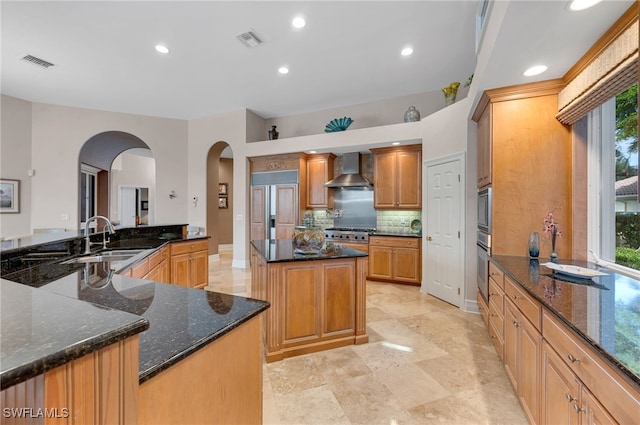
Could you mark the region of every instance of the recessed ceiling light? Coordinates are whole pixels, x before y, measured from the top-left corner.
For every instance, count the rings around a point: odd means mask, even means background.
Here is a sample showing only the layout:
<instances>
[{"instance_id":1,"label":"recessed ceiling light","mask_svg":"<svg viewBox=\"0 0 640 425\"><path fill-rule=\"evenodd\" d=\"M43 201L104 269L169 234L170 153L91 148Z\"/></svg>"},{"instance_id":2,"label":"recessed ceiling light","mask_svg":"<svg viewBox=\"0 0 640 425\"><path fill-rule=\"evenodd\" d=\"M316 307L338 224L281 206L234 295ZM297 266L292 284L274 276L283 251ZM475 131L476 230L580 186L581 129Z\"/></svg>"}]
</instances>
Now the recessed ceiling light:
<instances>
[{"instance_id":1,"label":"recessed ceiling light","mask_svg":"<svg viewBox=\"0 0 640 425\"><path fill-rule=\"evenodd\" d=\"M165 54L169 53L169 49L166 46L159 44L155 46L156 51L157 51L160 53Z\"/></svg>"},{"instance_id":2,"label":"recessed ceiling light","mask_svg":"<svg viewBox=\"0 0 640 425\"><path fill-rule=\"evenodd\" d=\"M548 67L544 65L538 65L529 68L522 74L525 76L533 76L538 75L544 72L548 69Z\"/></svg>"},{"instance_id":3,"label":"recessed ceiling light","mask_svg":"<svg viewBox=\"0 0 640 425\"><path fill-rule=\"evenodd\" d=\"M278 69L278 71L279 73L284 74L288 74L289 72L289 71L288 67L283 66Z\"/></svg>"},{"instance_id":4,"label":"recessed ceiling light","mask_svg":"<svg viewBox=\"0 0 640 425\"><path fill-rule=\"evenodd\" d=\"M300 17L297 17L292 20L292 26L295 28L303 28L306 24L306 22L304 18Z\"/></svg>"},{"instance_id":5,"label":"recessed ceiling light","mask_svg":"<svg viewBox=\"0 0 640 425\"><path fill-rule=\"evenodd\" d=\"M579 11L587 9L599 3L602 0L574 0L569 3L568 9L572 11Z\"/></svg>"},{"instance_id":6,"label":"recessed ceiling light","mask_svg":"<svg viewBox=\"0 0 640 425\"><path fill-rule=\"evenodd\" d=\"M392 145L400 145L400 142L393 142Z\"/></svg>"},{"instance_id":7,"label":"recessed ceiling light","mask_svg":"<svg viewBox=\"0 0 640 425\"><path fill-rule=\"evenodd\" d=\"M312 150L308 152L311 154L314 154L318 152L314 150Z\"/></svg>"},{"instance_id":8,"label":"recessed ceiling light","mask_svg":"<svg viewBox=\"0 0 640 425\"><path fill-rule=\"evenodd\" d=\"M413 53L413 49L410 47L406 47L402 49L401 54L401 55L406 56L408 56L412 54Z\"/></svg>"}]
</instances>

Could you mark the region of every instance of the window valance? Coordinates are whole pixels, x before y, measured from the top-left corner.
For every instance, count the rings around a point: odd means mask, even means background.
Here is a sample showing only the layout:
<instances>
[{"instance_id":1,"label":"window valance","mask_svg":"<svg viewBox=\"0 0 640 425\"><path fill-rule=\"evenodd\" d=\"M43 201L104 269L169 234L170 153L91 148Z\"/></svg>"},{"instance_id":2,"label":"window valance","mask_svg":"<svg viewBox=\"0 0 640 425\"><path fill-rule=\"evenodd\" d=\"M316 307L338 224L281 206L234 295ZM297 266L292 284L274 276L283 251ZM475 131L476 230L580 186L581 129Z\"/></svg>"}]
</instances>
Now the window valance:
<instances>
[{"instance_id":1,"label":"window valance","mask_svg":"<svg viewBox=\"0 0 640 425\"><path fill-rule=\"evenodd\" d=\"M628 22L603 49L599 51L589 63L569 80L566 86L558 95L559 111L556 117L559 121L565 124L572 124L592 110L630 86L638 80L638 60L639 30L637 4L631 13L625 13L621 19ZM613 28L620 24L620 19ZM634 19L629 21L629 15Z\"/></svg>"}]
</instances>

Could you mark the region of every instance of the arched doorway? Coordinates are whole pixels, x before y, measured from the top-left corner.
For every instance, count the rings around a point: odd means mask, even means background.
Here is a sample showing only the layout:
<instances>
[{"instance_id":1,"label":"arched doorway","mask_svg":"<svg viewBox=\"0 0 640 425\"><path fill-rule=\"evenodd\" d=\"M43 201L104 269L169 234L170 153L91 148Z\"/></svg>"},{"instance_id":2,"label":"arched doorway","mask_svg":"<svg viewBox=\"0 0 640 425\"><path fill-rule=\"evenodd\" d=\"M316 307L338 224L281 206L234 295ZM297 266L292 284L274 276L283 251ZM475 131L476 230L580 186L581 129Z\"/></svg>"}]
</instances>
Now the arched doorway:
<instances>
[{"instance_id":1,"label":"arched doorway","mask_svg":"<svg viewBox=\"0 0 640 425\"><path fill-rule=\"evenodd\" d=\"M220 245L231 247L233 243L233 199L234 195L233 180L233 154L229 145L223 141L218 141L210 149L207 156L207 215L206 220L207 232L210 236L209 243L209 255L217 259Z\"/></svg>"},{"instance_id":2,"label":"arched doorway","mask_svg":"<svg viewBox=\"0 0 640 425\"><path fill-rule=\"evenodd\" d=\"M155 193L155 162L149 146L138 137L128 133L119 131L107 131L96 135L87 140L81 148L78 161L79 177L79 198L78 203L80 228L84 228L86 219L94 215L103 215L119 223L118 214L119 209L118 202L119 194L113 190L118 190L118 186L144 187L148 191L144 194L138 190L135 198L140 211L143 207L143 196L147 196L145 208L153 208L149 198L149 193ZM142 162L132 159L138 157L146 157L148 166L140 166ZM151 177L144 176L144 185L138 184L142 179L141 175L152 173ZM115 158L119 158L118 167L112 168ZM112 180L117 173L115 188ZM125 156L120 156L125 152L129 153Z\"/></svg>"}]
</instances>

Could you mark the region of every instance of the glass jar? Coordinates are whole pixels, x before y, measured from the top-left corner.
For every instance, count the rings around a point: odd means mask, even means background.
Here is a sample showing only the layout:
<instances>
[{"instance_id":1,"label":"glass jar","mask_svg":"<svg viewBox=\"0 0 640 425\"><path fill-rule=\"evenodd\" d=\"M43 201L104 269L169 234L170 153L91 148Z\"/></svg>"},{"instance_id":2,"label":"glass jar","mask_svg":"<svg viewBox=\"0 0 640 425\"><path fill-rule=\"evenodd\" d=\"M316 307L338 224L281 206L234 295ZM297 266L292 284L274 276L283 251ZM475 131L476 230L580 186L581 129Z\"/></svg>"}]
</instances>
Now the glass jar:
<instances>
[{"instance_id":1,"label":"glass jar","mask_svg":"<svg viewBox=\"0 0 640 425\"><path fill-rule=\"evenodd\" d=\"M324 230L319 227L312 227L296 226L294 229L292 241L295 254L311 255L320 253L324 244L325 239L324 236Z\"/></svg>"}]
</instances>

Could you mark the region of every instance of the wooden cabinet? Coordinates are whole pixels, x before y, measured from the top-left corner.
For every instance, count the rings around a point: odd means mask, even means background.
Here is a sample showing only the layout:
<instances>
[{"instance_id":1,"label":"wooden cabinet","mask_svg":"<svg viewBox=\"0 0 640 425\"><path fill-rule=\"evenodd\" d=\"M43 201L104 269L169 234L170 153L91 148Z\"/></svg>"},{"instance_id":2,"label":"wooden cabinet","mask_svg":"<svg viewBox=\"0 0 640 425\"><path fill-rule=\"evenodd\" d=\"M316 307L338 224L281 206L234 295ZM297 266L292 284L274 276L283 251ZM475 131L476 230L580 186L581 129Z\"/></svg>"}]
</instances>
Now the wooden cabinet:
<instances>
[{"instance_id":1,"label":"wooden cabinet","mask_svg":"<svg viewBox=\"0 0 640 425\"><path fill-rule=\"evenodd\" d=\"M488 328L489 326L489 307L484 298L481 292L478 289L477 294L477 302L479 311L483 321Z\"/></svg>"},{"instance_id":2,"label":"wooden cabinet","mask_svg":"<svg viewBox=\"0 0 640 425\"><path fill-rule=\"evenodd\" d=\"M405 237L371 236L369 240L369 253L368 278L416 285L420 285L421 281L421 238Z\"/></svg>"},{"instance_id":3,"label":"wooden cabinet","mask_svg":"<svg viewBox=\"0 0 640 425\"><path fill-rule=\"evenodd\" d=\"M526 416L530 423L535 424L540 423L541 355L542 336L538 330L540 326L541 306L527 294L523 293L509 278L505 276L505 296L506 302L504 306L505 315L504 336L504 356L505 368L517 394ZM537 327L531 322L538 323ZM537 305L537 313L535 309Z\"/></svg>"},{"instance_id":4,"label":"wooden cabinet","mask_svg":"<svg viewBox=\"0 0 640 425\"><path fill-rule=\"evenodd\" d=\"M558 110L558 93L565 85L560 79L489 90L484 93L473 115L477 125L478 161L478 187L492 186L492 255L523 255L523 241L528 240L529 233L540 228L542 219L549 211L554 210L554 218L562 224L563 235L562 243L558 245L559 258L571 258L572 248L572 169L572 149L571 128L560 123L555 117ZM541 258L550 254L541 251ZM546 243L541 246L546 250Z\"/></svg>"},{"instance_id":5,"label":"wooden cabinet","mask_svg":"<svg viewBox=\"0 0 640 425\"><path fill-rule=\"evenodd\" d=\"M477 145L478 153L477 164L478 170L477 187L482 188L491 184L492 176L491 170L492 172L491 131L491 104L488 104L477 119Z\"/></svg>"},{"instance_id":6,"label":"wooden cabinet","mask_svg":"<svg viewBox=\"0 0 640 425\"><path fill-rule=\"evenodd\" d=\"M208 245L207 240L197 240L193 241L175 242L171 243L171 283L186 287L197 288L205 288L208 284Z\"/></svg>"},{"instance_id":7,"label":"wooden cabinet","mask_svg":"<svg viewBox=\"0 0 640 425\"><path fill-rule=\"evenodd\" d=\"M271 302L271 307L265 314L265 338L267 362L280 360L284 358L346 345L367 343L368 339L366 332L365 313L366 309L364 257L342 258L323 260L267 263L252 245L251 265L252 269L252 297Z\"/></svg>"},{"instance_id":8,"label":"wooden cabinet","mask_svg":"<svg viewBox=\"0 0 640 425\"><path fill-rule=\"evenodd\" d=\"M579 388L571 393L573 409L578 415L580 424L612 423L637 423L640 416L640 399L638 395L638 390L631 387L626 380L620 378L615 369L600 359L598 355L589 345L582 341L559 320L546 310L543 314L543 335L550 348L557 356L547 353L547 357L555 364L555 368L563 371L564 380L576 380ZM547 406L542 409L546 416L555 413L550 409L558 403L557 397L561 392L555 387L557 379L551 374L554 370L548 370L545 363L544 375L546 380L543 390L544 397L553 403L546 413Z\"/></svg>"},{"instance_id":9,"label":"wooden cabinet","mask_svg":"<svg viewBox=\"0 0 640 425\"><path fill-rule=\"evenodd\" d=\"M504 275L493 263L489 263L489 300L488 327L490 335L500 358L504 360L504 324L505 320L504 305Z\"/></svg>"},{"instance_id":10,"label":"wooden cabinet","mask_svg":"<svg viewBox=\"0 0 640 425\"><path fill-rule=\"evenodd\" d=\"M324 184L333 178L334 172L334 165L335 155L331 153L321 154L310 155L307 160L307 186L306 207L309 209L319 208L324 209L329 208L333 208L334 189L325 187Z\"/></svg>"},{"instance_id":11,"label":"wooden cabinet","mask_svg":"<svg viewBox=\"0 0 640 425\"><path fill-rule=\"evenodd\" d=\"M386 148L374 148L370 149L374 156L374 208L379 209L421 209L422 203L421 180L421 145L409 145L405 146Z\"/></svg>"},{"instance_id":12,"label":"wooden cabinet","mask_svg":"<svg viewBox=\"0 0 640 425\"><path fill-rule=\"evenodd\" d=\"M159 250L155 252L148 257L148 265L149 271L141 278L148 280L165 283L171 283L170 264L170 249L168 246L164 246Z\"/></svg>"}]
</instances>

